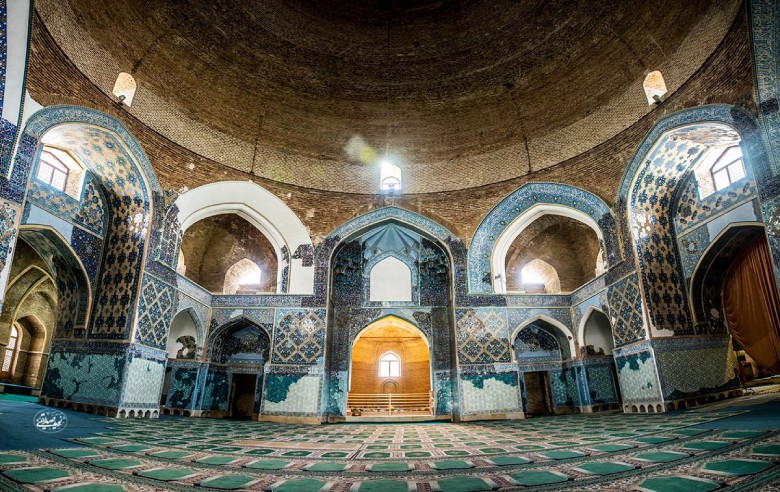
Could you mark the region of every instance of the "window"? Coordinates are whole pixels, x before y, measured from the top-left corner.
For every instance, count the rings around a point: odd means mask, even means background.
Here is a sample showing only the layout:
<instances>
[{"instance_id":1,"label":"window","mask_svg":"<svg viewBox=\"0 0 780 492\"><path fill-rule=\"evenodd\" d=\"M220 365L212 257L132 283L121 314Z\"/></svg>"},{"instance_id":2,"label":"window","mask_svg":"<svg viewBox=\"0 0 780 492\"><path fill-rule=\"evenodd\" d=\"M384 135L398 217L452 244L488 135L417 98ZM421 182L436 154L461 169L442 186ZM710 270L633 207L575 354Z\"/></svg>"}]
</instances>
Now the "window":
<instances>
[{"instance_id":1,"label":"window","mask_svg":"<svg viewBox=\"0 0 780 492\"><path fill-rule=\"evenodd\" d=\"M660 71L653 71L648 74L645 79L643 85L649 106L661 101L661 99L667 92L665 81Z\"/></svg>"},{"instance_id":2,"label":"window","mask_svg":"<svg viewBox=\"0 0 780 492\"><path fill-rule=\"evenodd\" d=\"M243 275L239 280L239 285L243 286L250 285L260 285L262 277L262 272L259 268L251 269L245 273Z\"/></svg>"},{"instance_id":3,"label":"window","mask_svg":"<svg viewBox=\"0 0 780 492\"><path fill-rule=\"evenodd\" d=\"M400 377L400 365L401 361L398 355L392 352L388 352L381 356L379 362L380 362L379 377Z\"/></svg>"},{"instance_id":4,"label":"window","mask_svg":"<svg viewBox=\"0 0 780 492\"><path fill-rule=\"evenodd\" d=\"M68 183L69 167L63 161L60 155L56 155L49 147L44 147L40 158L38 170L36 176L37 179L59 190L64 192Z\"/></svg>"},{"instance_id":5,"label":"window","mask_svg":"<svg viewBox=\"0 0 780 492\"><path fill-rule=\"evenodd\" d=\"M123 72L118 75L112 93L118 98L120 102L130 107L132 104L135 92L137 87L136 82L130 74Z\"/></svg>"},{"instance_id":6,"label":"window","mask_svg":"<svg viewBox=\"0 0 780 492\"><path fill-rule=\"evenodd\" d=\"M12 326L9 341L6 347L0 372L7 373L12 372L12 363L16 352L18 347L18 330L16 326Z\"/></svg>"},{"instance_id":7,"label":"window","mask_svg":"<svg viewBox=\"0 0 780 492\"><path fill-rule=\"evenodd\" d=\"M401 190L401 171L399 167L392 164L387 161L383 161L381 164L380 185L381 191L390 194L402 191Z\"/></svg>"},{"instance_id":8,"label":"window","mask_svg":"<svg viewBox=\"0 0 780 492\"><path fill-rule=\"evenodd\" d=\"M262 270L255 262L247 258L240 260L228 268L225 274L223 288L223 293L229 295L242 293L245 294L250 293L254 294L262 289Z\"/></svg>"},{"instance_id":9,"label":"window","mask_svg":"<svg viewBox=\"0 0 780 492\"><path fill-rule=\"evenodd\" d=\"M726 149L716 161L711 170L713 181L717 192L746 177L746 172L740 148L737 146L733 146Z\"/></svg>"}]
</instances>

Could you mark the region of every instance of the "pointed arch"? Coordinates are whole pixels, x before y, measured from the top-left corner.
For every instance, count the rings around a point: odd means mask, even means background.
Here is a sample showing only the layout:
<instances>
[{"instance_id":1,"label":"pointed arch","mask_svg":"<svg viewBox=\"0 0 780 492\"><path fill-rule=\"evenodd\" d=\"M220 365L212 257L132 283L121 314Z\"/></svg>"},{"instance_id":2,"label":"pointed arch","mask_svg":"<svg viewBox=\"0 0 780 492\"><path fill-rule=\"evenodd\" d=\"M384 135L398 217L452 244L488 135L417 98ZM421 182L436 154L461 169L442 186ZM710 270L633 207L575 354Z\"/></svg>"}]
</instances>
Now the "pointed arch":
<instances>
[{"instance_id":1,"label":"pointed arch","mask_svg":"<svg viewBox=\"0 0 780 492\"><path fill-rule=\"evenodd\" d=\"M598 346L604 349L604 355L611 355L615 346L614 335L612 329L612 324L607 314L599 307L593 306L589 306L581 320L578 329L577 341L580 349L580 356L585 356L588 343L588 335L590 334L592 340L594 335L593 328L589 329L589 325L592 319L596 319L600 316L607 325L601 327L603 332L601 334L604 339L605 346ZM597 346L593 344L594 350Z\"/></svg>"},{"instance_id":2,"label":"pointed arch","mask_svg":"<svg viewBox=\"0 0 780 492\"><path fill-rule=\"evenodd\" d=\"M81 337L86 335L86 328L89 324L92 311L93 293L91 281L84 264L72 247L57 230L49 226L25 224L19 227L18 240L22 240L30 246L44 261L53 279L57 289L59 299L58 314L55 331L56 337Z\"/></svg>"},{"instance_id":3,"label":"pointed arch","mask_svg":"<svg viewBox=\"0 0 780 492\"><path fill-rule=\"evenodd\" d=\"M642 298L651 335L658 336L691 335L698 333L699 327L694 324L690 297L687 290L680 252L676 248L666 251L666 244L674 244L674 236L672 216L674 203L687 174L694 168L702 151L718 143L738 141L743 151L743 159L748 170L754 176L761 196L768 191L761 188L772 187L771 168L755 117L743 109L727 105L711 105L687 109L662 118L653 127L639 146L624 174L616 200L618 213L621 217L620 239L627 255L631 254L640 277ZM651 204L669 202L669 207L657 209ZM645 257L656 257L659 261L645 262Z\"/></svg>"},{"instance_id":4,"label":"pointed arch","mask_svg":"<svg viewBox=\"0 0 780 492\"><path fill-rule=\"evenodd\" d=\"M313 281L314 276L311 260L313 245L307 229L298 217L285 203L272 193L252 181L222 181L201 186L188 191L177 198L175 204L178 209L178 219L182 233L195 223L208 217L232 213L238 215L248 221L265 235L272 245L279 261L277 286L282 287L285 283L283 278L285 266L289 266L288 292L295 294L311 294L314 288Z\"/></svg>"},{"instance_id":5,"label":"pointed arch","mask_svg":"<svg viewBox=\"0 0 780 492\"><path fill-rule=\"evenodd\" d=\"M137 88L137 84L134 78L131 74L124 72L120 72L113 87L112 92L122 104L124 104L129 107L132 106L133 101Z\"/></svg>"},{"instance_id":6,"label":"pointed arch","mask_svg":"<svg viewBox=\"0 0 780 492\"><path fill-rule=\"evenodd\" d=\"M447 253L449 265L453 275L453 283L457 283L459 278L465 279L466 272L464 262L466 254L466 248L460 239L446 228L434 221L422 215L394 206L388 206L365 213L350 220L335 229L328 235L315 252L315 280L317 285L329 285L328 278L329 271L334 254L339 246L362 232L385 222L391 223L395 222L408 227L412 230L424 237L435 242ZM328 291L324 290L314 293L324 299Z\"/></svg>"},{"instance_id":7,"label":"pointed arch","mask_svg":"<svg viewBox=\"0 0 780 492\"><path fill-rule=\"evenodd\" d=\"M427 334L415 323L397 314L389 314L380 317L367 323L356 333L354 338L351 342L352 348L360 337L369 329L373 329L391 325L400 327L410 332L418 335L422 338L426 345L430 347L431 342Z\"/></svg>"},{"instance_id":8,"label":"pointed arch","mask_svg":"<svg viewBox=\"0 0 780 492\"><path fill-rule=\"evenodd\" d=\"M89 329L90 337L107 339L138 339L149 345L158 346L158 341L154 339L154 328L144 321L145 312L137 301L141 293L137 288L126 289L128 285L136 286L141 282L147 263L148 250L154 251L158 235L152 233L163 218L164 210L161 205L163 193L150 162L139 143L120 121L101 112L77 106L52 106L37 111L27 121L24 132L35 152L18 152L14 166L15 172L23 172L28 180L30 167L40 154L44 139L49 143L66 147L74 153L111 198L108 202L108 214L113 218L105 236L126 237L125 241L104 241L102 260L126 259L114 262L112 269L95 267L89 270L98 272L94 283L95 297L105 299L121 299L121 302L103 302L93 306ZM85 251L83 257L91 256L93 262L97 263L96 254ZM126 255L127 248L141 254ZM95 248L93 243L84 249ZM74 241L73 245L78 248L79 242ZM117 275L123 282L116 282Z\"/></svg>"},{"instance_id":9,"label":"pointed arch","mask_svg":"<svg viewBox=\"0 0 780 492\"><path fill-rule=\"evenodd\" d=\"M370 301L412 301L413 297L413 288L412 286L414 277L410 267L403 261L395 255L388 254L377 261L368 269Z\"/></svg>"},{"instance_id":10,"label":"pointed arch","mask_svg":"<svg viewBox=\"0 0 780 492\"><path fill-rule=\"evenodd\" d=\"M194 353L188 353L186 358L191 359L197 358L198 347L204 345L203 334L203 323L196 310L191 307L178 310L172 317L170 326L168 332L168 342L166 348L168 352L168 358L177 358L178 354L173 352L172 350L177 342L184 345L183 349L188 349L187 345L179 341L180 336L187 336L186 330L181 329L177 330L176 321L186 312L194 328Z\"/></svg>"},{"instance_id":11,"label":"pointed arch","mask_svg":"<svg viewBox=\"0 0 780 492\"><path fill-rule=\"evenodd\" d=\"M518 335L523 329L537 321L543 321L560 330L561 333L566 340L569 352L571 358L574 358L577 353L573 334L569 328L560 321L545 314L537 314L519 324L513 331L509 339L510 345L514 345L514 342Z\"/></svg>"},{"instance_id":12,"label":"pointed arch","mask_svg":"<svg viewBox=\"0 0 780 492\"><path fill-rule=\"evenodd\" d=\"M663 75L658 69L647 74L643 82L643 86L649 106L660 102L667 92L667 87Z\"/></svg>"},{"instance_id":13,"label":"pointed arch","mask_svg":"<svg viewBox=\"0 0 780 492\"><path fill-rule=\"evenodd\" d=\"M605 202L595 195L577 187L555 183L534 182L525 184L506 197L487 214L477 227L468 250L468 287L470 293L505 293L505 285L493 283L497 275L505 276L505 266L503 261L514 238L539 217L549 214L566 216L584 223L594 230L606 254L606 263L612 267L620 258L619 243L614 239L615 221L612 212Z\"/></svg>"},{"instance_id":14,"label":"pointed arch","mask_svg":"<svg viewBox=\"0 0 780 492\"><path fill-rule=\"evenodd\" d=\"M220 339L231 335L232 331L240 331L248 327L257 329L264 338L268 345L269 352L271 347L272 334L268 327L258 323L244 316L240 316L230 320L218 327L209 331L204 349L207 361L213 361L219 355L222 348L220 343L218 343Z\"/></svg>"},{"instance_id":15,"label":"pointed arch","mask_svg":"<svg viewBox=\"0 0 780 492\"><path fill-rule=\"evenodd\" d=\"M588 306L588 307L581 317L577 330L577 343L580 349L585 347L585 328L588 320L593 312L598 312L604 315L609 319L609 315L600 307L596 306Z\"/></svg>"}]
</instances>

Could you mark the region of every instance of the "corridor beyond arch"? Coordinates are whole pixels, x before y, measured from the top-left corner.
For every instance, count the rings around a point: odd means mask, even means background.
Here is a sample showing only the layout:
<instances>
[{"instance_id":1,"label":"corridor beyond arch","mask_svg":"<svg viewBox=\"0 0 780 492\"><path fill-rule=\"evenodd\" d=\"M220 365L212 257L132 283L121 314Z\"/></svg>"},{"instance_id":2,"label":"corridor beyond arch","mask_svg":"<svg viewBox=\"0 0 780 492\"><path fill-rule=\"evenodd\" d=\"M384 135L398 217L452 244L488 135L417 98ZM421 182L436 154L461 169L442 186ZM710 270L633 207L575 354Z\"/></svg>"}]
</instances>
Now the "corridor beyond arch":
<instances>
[{"instance_id":1,"label":"corridor beyond arch","mask_svg":"<svg viewBox=\"0 0 780 492\"><path fill-rule=\"evenodd\" d=\"M432 381L430 344L424 333L417 327L411 323L395 316L387 316L370 324L359 333L353 342L350 356L350 373L348 403L348 412L353 416L430 416L432 412Z\"/></svg>"}]
</instances>

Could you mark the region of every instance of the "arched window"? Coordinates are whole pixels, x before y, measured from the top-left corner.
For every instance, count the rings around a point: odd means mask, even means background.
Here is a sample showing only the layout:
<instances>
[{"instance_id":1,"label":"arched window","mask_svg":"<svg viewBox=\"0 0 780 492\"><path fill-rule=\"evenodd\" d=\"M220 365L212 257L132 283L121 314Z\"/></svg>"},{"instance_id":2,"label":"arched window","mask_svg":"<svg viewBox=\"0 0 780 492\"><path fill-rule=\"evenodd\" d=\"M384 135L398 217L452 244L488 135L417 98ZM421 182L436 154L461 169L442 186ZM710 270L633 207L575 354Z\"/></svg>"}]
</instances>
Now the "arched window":
<instances>
[{"instance_id":1,"label":"arched window","mask_svg":"<svg viewBox=\"0 0 780 492\"><path fill-rule=\"evenodd\" d=\"M49 145L44 145L40 157L36 174L36 179L50 186L66 193L74 198L79 199L81 192L81 188L82 178L84 174L84 168L70 153L62 149Z\"/></svg>"},{"instance_id":2,"label":"arched window","mask_svg":"<svg viewBox=\"0 0 780 492\"><path fill-rule=\"evenodd\" d=\"M526 292L561 293L561 285L557 270L551 265L543 260L536 258L524 265L520 273L522 290Z\"/></svg>"},{"instance_id":3,"label":"arched window","mask_svg":"<svg viewBox=\"0 0 780 492\"><path fill-rule=\"evenodd\" d=\"M128 107L132 105L133 100L137 87L136 82L130 74L123 72L118 75L112 93L118 98L120 102L128 106Z\"/></svg>"},{"instance_id":4,"label":"arched window","mask_svg":"<svg viewBox=\"0 0 780 492\"><path fill-rule=\"evenodd\" d=\"M715 162L711 170L712 177L716 192L719 191L746 177L746 173L741 150L738 146L733 146L725 149Z\"/></svg>"},{"instance_id":5,"label":"arched window","mask_svg":"<svg viewBox=\"0 0 780 492\"><path fill-rule=\"evenodd\" d=\"M45 146L40 156L40 161L36 178L41 181L61 191L65 191L65 189L69 173L69 168L64 164L60 158L56 156Z\"/></svg>"},{"instance_id":6,"label":"arched window","mask_svg":"<svg viewBox=\"0 0 780 492\"><path fill-rule=\"evenodd\" d=\"M643 85L649 106L661 101L661 99L667 92L666 84L660 71L653 71L648 74L645 79Z\"/></svg>"},{"instance_id":7,"label":"arched window","mask_svg":"<svg viewBox=\"0 0 780 492\"><path fill-rule=\"evenodd\" d=\"M185 275L186 273L186 263L184 255L182 250L180 248L178 255L178 259L176 269L177 273L181 275Z\"/></svg>"},{"instance_id":8,"label":"arched window","mask_svg":"<svg viewBox=\"0 0 780 492\"><path fill-rule=\"evenodd\" d=\"M250 292L253 293L261 290L262 270L255 262L245 257L232 265L227 271L225 277L223 291L224 294L235 294L240 291L246 293Z\"/></svg>"},{"instance_id":9,"label":"arched window","mask_svg":"<svg viewBox=\"0 0 780 492\"><path fill-rule=\"evenodd\" d=\"M16 326L12 326L11 329L9 341L6 347L0 372L5 373L9 373L13 372L12 368L12 364L19 346L19 332Z\"/></svg>"},{"instance_id":10,"label":"arched window","mask_svg":"<svg viewBox=\"0 0 780 492\"><path fill-rule=\"evenodd\" d=\"M262 271L259 267L248 270L244 273L238 282L239 286L245 286L260 285L262 278Z\"/></svg>"},{"instance_id":11,"label":"arched window","mask_svg":"<svg viewBox=\"0 0 780 492\"><path fill-rule=\"evenodd\" d=\"M381 356L379 360L379 377L400 377L401 361L399 356L392 352L387 352Z\"/></svg>"},{"instance_id":12,"label":"arched window","mask_svg":"<svg viewBox=\"0 0 780 492\"><path fill-rule=\"evenodd\" d=\"M380 184L381 191L387 193L396 193L401 191L401 169L398 167L384 160L381 165Z\"/></svg>"}]
</instances>

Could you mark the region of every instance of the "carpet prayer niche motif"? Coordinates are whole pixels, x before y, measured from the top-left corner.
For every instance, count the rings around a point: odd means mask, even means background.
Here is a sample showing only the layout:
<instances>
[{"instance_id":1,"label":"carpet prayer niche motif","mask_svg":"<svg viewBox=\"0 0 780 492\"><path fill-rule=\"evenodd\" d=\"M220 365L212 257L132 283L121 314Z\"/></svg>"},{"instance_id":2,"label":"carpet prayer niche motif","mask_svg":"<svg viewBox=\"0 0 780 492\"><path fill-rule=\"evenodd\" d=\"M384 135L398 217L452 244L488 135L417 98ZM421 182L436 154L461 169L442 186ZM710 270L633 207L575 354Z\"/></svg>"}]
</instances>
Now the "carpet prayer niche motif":
<instances>
[{"instance_id":1,"label":"carpet prayer niche motif","mask_svg":"<svg viewBox=\"0 0 780 492\"><path fill-rule=\"evenodd\" d=\"M105 420L116 428L63 442L60 448L0 452L0 490L104 491L203 490L274 490L279 492L352 491L432 491L459 492L525 489L695 491L724 490L755 490L780 480L780 431L726 429L715 424L719 420L746 413L736 408L717 411L693 411L662 415L599 414L462 424L444 423L404 424L350 424L311 426L195 419L169 417L158 420Z\"/></svg>"}]
</instances>

